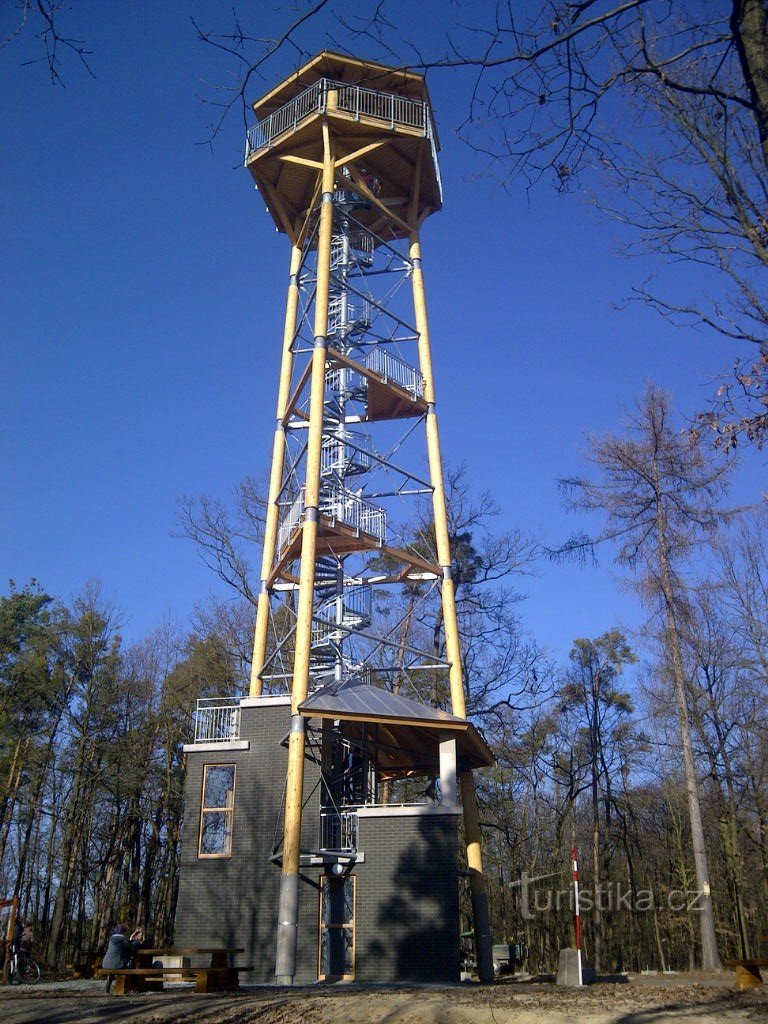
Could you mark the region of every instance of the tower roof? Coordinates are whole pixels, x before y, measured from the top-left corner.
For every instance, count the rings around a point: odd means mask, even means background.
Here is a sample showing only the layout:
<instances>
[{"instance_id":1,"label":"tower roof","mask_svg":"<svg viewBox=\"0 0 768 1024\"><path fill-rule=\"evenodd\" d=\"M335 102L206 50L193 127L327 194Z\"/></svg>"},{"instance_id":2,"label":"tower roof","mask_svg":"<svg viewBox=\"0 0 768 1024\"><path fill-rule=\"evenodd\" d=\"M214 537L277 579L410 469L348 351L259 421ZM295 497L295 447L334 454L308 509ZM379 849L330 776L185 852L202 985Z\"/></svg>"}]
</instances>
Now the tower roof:
<instances>
[{"instance_id":1,"label":"tower roof","mask_svg":"<svg viewBox=\"0 0 768 1024\"><path fill-rule=\"evenodd\" d=\"M395 68L327 51L322 51L278 85L252 104L252 108L259 120L265 118L319 79L328 78L341 83L355 85L429 102L429 97L424 76L403 68Z\"/></svg>"}]
</instances>

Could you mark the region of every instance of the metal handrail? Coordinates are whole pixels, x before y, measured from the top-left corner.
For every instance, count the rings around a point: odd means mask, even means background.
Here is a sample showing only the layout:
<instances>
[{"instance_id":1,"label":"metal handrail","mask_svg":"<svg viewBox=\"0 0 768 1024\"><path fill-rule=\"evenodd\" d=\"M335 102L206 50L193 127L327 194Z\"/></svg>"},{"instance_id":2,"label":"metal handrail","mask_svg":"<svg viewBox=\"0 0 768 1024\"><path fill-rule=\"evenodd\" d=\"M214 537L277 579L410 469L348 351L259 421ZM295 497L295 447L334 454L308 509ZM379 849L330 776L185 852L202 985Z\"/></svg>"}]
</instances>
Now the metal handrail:
<instances>
[{"instance_id":1,"label":"metal handrail","mask_svg":"<svg viewBox=\"0 0 768 1024\"><path fill-rule=\"evenodd\" d=\"M369 265L373 262L374 246L374 238L370 232L363 230L349 231L346 246L344 237L339 235L333 236L331 248L331 271L336 270L339 266L360 264Z\"/></svg>"},{"instance_id":2,"label":"metal handrail","mask_svg":"<svg viewBox=\"0 0 768 1024\"><path fill-rule=\"evenodd\" d=\"M348 431L343 438L333 436L324 438L322 443L321 458L322 473L326 475L333 472L359 473L369 469L372 461L371 454L373 447L371 437L361 432Z\"/></svg>"},{"instance_id":3,"label":"metal handrail","mask_svg":"<svg viewBox=\"0 0 768 1024\"><path fill-rule=\"evenodd\" d=\"M358 494L343 487L325 487L320 495L319 510L320 514L374 537L383 544L386 537L386 511L382 508L368 504ZM281 520L278 535L278 550L282 551L290 536L303 517L305 504L305 487L302 486L297 496L283 506L286 510Z\"/></svg>"},{"instance_id":4,"label":"metal handrail","mask_svg":"<svg viewBox=\"0 0 768 1024\"><path fill-rule=\"evenodd\" d=\"M384 380L393 382L409 392L416 397L422 397L424 388L424 380L420 371L406 363L385 349L378 347L373 347L363 361L367 368L380 375Z\"/></svg>"},{"instance_id":5,"label":"metal handrail","mask_svg":"<svg viewBox=\"0 0 768 1024\"><path fill-rule=\"evenodd\" d=\"M327 488L321 496L319 510L321 514L375 537L383 544L386 534L386 511L379 507L368 504L357 494L344 488Z\"/></svg>"},{"instance_id":6,"label":"metal handrail","mask_svg":"<svg viewBox=\"0 0 768 1024\"><path fill-rule=\"evenodd\" d=\"M338 85L338 95L337 104L338 108L354 115L357 120L361 115L385 121L392 127L398 124L421 129L426 137L429 133L429 114L426 102L352 85Z\"/></svg>"},{"instance_id":7,"label":"metal handrail","mask_svg":"<svg viewBox=\"0 0 768 1024\"><path fill-rule=\"evenodd\" d=\"M199 698L196 703L194 743L215 742L222 742L238 739L240 734L240 697L218 697L216 698Z\"/></svg>"},{"instance_id":8,"label":"metal handrail","mask_svg":"<svg viewBox=\"0 0 768 1024\"><path fill-rule=\"evenodd\" d=\"M313 638L318 640L327 638L332 634L337 626L343 626L342 635L346 634L349 628L362 622L367 623L371 620L372 590L370 585L345 586L340 596L342 602L341 621L337 622L338 613L337 596L333 595L313 610Z\"/></svg>"},{"instance_id":9,"label":"metal handrail","mask_svg":"<svg viewBox=\"0 0 768 1024\"><path fill-rule=\"evenodd\" d=\"M393 128L397 125L419 129L426 138L433 138L430 114L427 102L322 78L247 131L245 161L255 152L272 145L275 139L289 131L295 131L304 120L313 114L330 110L329 93L336 92L334 109L350 114L357 120L362 116L382 121Z\"/></svg>"},{"instance_id":10,"label":"metal handrail","mask_svg":"<svg viewBox=\"0 0 768 1024\"><path fill-rule=\"evenodd\" d=\"M254 152L271 145L275 138L290 130L295 130L302 121L316 112L324 109L326 79L320 79L293 99L269 115L265 120L250 128L247 133L245 160Z\"/></svg>"},{"instance_id":11,"label":"metal handrail","mask_svg":"<svg viewBox=\"0 0 768 1024\"><path fill-rule=\"evenodd\" d=\"M372 306L369 301L359 298L355 301L343 301L342 296L334 296L329 300L328 309L327 337L333 337L337 335L359 334L365 331L372 325Z\"/></svg>"},{"instance_id":12,"label":"metal handrail","mask_svg":"<svg viewBox=\"0 0 768 1024\"><path fill-rule=\"evenodd\" d=\"M320 850L345 851L356 851L358 841L358 816L355 809L351 810L346 809L342 811L330 810L320 812L321 825Z\"/></svg>"}]
</instances>

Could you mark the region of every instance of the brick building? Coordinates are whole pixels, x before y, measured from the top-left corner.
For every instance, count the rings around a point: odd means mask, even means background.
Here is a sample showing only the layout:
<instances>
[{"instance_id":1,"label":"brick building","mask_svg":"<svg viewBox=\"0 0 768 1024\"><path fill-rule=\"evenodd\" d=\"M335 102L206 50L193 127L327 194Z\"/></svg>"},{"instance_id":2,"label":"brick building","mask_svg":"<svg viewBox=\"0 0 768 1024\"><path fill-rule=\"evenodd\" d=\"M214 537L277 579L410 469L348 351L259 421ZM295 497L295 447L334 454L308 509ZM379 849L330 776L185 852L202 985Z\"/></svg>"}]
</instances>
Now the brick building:
<instances>
[{"instance_id":1,"label":"brick building","mask_svg":"<svg viewBox=\"0 0 768 1024\"><path fill-rule=\"evenodd\" d=\"M308 795L302 819L301 885L296 981L302 983L343 978L365 981L456 981L459 975L459 809L456 799L456 766L478 766L491 758L479 733L466 721L395 695L363 686L328 694L319 691L306 701L310 753L305 770L304 790ZM198 741L185 747L188 759L180 889L177 908L176 943L181 946L245 946L244 960L255 968L242 979L253 984L273 982L284 786L288 758L284 741L290 727L290 697L249 698L238 702L203 702L198 714ZM387 805L376 802L382 780L402 777L412 771L440 777L440 801Z\"/></svg>"}]
</instances>

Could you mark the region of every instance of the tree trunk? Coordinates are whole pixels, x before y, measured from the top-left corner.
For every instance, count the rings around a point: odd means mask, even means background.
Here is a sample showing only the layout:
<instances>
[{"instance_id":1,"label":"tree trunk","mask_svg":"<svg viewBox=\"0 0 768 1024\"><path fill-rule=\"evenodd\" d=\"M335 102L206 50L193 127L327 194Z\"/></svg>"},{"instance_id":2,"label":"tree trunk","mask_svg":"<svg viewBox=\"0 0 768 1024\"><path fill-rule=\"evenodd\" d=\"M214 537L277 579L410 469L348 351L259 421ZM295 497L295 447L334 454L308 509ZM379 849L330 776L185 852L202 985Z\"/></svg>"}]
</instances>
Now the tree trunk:
<instances>
[{"instance_id":1,"label":"tree trunk","mask_svg":"<svg viewBox=\"0 0 768 1024\"><path fill-rule=\"evenodd\" d=\"M722 967L717 946L706 846L700 808L699 789L691 737L685 680L674 606L665 591L668 648L671 659L674 691L677 707L695 870L698 893L702 966L704 971L721 971ZM662 556L662 582L669 588L669 574L666 560Z\"/></svg>"},{"instance_id":2,"label":"tree trunk","mask_svg":"<svg viewBox=\"0 0 768 1024\"><path fill-rule=\"evenodd\" d=\"M680 735L698 894L702 966L705 971L721 971L722 967L718 952L711 895L707 854L700 807L699 789L690 730L686 680L683 663L677 617L677 610L668 555L665 509L661 499L657 476L656 524L659 562L659 581L664 607L667 637L667 647L671 663L675 700L677 705ZM654 472L658 475L658 463L654 461Z\"/></svg>"},{"instance_id":3,"label":"tree trunk","mask_svg":"<svg viewBox=\"0 0 768 1024\"><path fill-rule=\"evenodd\" d=\"M764 0L733 0L730 23L742 72L749 94L761 144L764 164L768 169L768 9Z\"/></svg>"}]
</instances>

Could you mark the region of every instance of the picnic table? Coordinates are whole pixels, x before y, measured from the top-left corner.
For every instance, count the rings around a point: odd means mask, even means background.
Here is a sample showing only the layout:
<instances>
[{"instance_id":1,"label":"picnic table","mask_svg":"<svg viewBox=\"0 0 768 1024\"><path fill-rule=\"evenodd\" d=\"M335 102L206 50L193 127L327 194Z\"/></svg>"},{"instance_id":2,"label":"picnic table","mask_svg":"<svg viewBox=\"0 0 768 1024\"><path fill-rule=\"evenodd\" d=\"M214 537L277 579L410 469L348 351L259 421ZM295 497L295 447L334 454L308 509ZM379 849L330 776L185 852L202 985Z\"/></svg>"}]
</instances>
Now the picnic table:
<instances>
[{"instance_id":1,"label":"picnic table","mask_svg":"<svg viewBox=\"0 0 768 1024\"><path fill-rule=\"evenodd\" d=\"M232 962L234 956L244 951L244 947L159 947L137 949L134 955L134 964L133 968L98 969L95 973L100 977L115 976L115 995L162 989L164 980L175 981L195 981L195 992L212 992L237 989L239 985L239 971L253 969L247 966L236 966ZM180 960L182 965L170 965L154 966L159 961L171 958ZM204 959L206 963L184 963L188 961Z\"/></svg>"},{"instance_id":2,"label":"picnic table","mask_svg":"<svg viewBox=\"0 0 768 1024\"><path fill-rule=\"evenodd\" d=\"M737 989L745 989L762 986L763 982L760 968L768 967L768 959L764 958L749 958L751 959L733 960L726 961L726 966L734 968L735 972L735 983Z\"/></svg>"}]
</instances>

